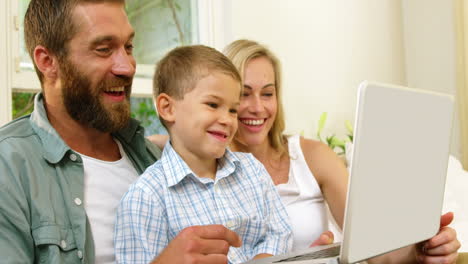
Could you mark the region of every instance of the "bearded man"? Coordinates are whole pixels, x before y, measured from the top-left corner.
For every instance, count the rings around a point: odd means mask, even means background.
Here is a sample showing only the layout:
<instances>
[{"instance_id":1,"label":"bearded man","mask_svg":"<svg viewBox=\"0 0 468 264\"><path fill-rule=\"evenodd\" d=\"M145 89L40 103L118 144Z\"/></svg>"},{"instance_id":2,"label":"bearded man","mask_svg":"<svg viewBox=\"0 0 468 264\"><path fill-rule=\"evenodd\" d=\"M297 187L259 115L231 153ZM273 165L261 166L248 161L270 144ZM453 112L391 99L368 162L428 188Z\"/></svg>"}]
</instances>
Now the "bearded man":
<instances>
[{"instance_id":1,"label":"bearded man","mask_svg":"<svg viewBox=\"0 0 468 264\"><path fill-rule=\"evenodd\" d=\"M160 150L144 138L144 131L137 121L130 118L130 105L129 100L136 64L132 55L134 31L126 17L124 0L31 0L25 18L25 35L26 45L41 83L42 91L35 98L34 110L32 114L13 121L0 129L0 263L114 263L113 235L115 212L118 202L134 180L160 156ZM162 263L178 263L210 257L225 263L229 245L240 243L237 235L221 226L190 227L176 237L158 259Z\"/></svg>"}]
</instances>

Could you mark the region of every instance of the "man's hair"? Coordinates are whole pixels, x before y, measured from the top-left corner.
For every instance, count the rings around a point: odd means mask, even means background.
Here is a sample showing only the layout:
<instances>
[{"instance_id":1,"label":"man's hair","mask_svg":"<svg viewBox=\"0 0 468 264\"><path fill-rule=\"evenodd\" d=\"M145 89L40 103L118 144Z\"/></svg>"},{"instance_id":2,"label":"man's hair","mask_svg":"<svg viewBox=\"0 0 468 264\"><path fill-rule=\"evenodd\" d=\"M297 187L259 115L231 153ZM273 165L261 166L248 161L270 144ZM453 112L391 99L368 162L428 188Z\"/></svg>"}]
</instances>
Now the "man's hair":
<instances>
[{"instance_id":1,"label":"man's hair","mask_svg":"<svg viewBox=\"0 0 468 264\"><path fill-rule=\"evenodd\" d=\"M113 2L125 4L125 0L31 0L25 15L24 24L24 34L27 51L31 57L34 64L36 72L42 84L43 81L43 75L38 69L34 61L34 49L39 45L43 46L60 59L64 59L68 54L68 43L77 32L77 27L73 18L72 13L75 6L82 3L90 3Z\"/></svg>"},{"instance_id":2,"label":"man's hair","mask_svg":"<svg viewBox=\"0 0 468 264\"><path fill-rule=\"evenodd\" d=\"M234 64L243 78L245 67L250 60L261 57L267 58L272 64L274 72L277 103L277 114L271 129L269 132L268 136L273 148L281 153L287 153L285 137L283 135L285 127L285 120L283 107L281 99L282 86L281 81L281 66L279 61L275 55L265 46L251 40L241 39L242 40L237 40L226 46L223 52Z\"/></svg>"},{"instance_id":3,"label":"man's hair","mask_svg":"<svg viewBox=\"0 0 468 264\"><path fill-rule=\"evenodd\" d=\"M241 84L241 78L236 68L229 59L220 52L212 48L201 45L194 45L192 46L184 46L176 48L169 52L164 58L160 60L156 67L153 82L153 94L155 99L159 94L164 93L176 99L183 99L184 95L194 89L198 81L213 72L218 72L228 75Z\"/></svg>"}]
</instances>

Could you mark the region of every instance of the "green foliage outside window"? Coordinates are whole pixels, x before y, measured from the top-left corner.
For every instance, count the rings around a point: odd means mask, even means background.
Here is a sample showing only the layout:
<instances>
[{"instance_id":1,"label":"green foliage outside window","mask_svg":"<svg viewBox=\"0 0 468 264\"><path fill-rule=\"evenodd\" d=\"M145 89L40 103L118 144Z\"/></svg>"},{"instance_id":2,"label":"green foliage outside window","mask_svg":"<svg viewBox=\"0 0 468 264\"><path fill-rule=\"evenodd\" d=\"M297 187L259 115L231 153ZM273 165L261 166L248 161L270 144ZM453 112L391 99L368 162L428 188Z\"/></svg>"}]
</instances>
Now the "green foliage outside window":
<instances>
[{"instance_id":1,"label":"green foliage outside window","mask_svg":"<svg viewBox=\"0 0 468 264\"><path fill-rule=\"evenodd\" d=\"M35 93L13 93L12 95L13 107L12 105L13 110L12 114L14 119L31 113L33 109L34 99Z\"/></svg>"}]
</instances>

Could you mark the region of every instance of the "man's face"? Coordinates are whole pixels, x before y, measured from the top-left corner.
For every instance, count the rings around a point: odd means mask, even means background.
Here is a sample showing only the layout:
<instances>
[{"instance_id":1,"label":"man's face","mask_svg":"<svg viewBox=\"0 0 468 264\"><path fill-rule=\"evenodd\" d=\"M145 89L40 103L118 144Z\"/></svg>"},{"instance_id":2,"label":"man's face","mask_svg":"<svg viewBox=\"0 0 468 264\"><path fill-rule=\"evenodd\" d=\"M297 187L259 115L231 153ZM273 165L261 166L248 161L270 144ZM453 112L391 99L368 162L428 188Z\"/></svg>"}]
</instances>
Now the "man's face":
<instances>
[{"instance_id":1,"label":"man's face","mask_svg":"<svg viewBox=\"0 0 468 264\"><path fill-rule=\"evenodd\" d=\"M122 128L127 124L130 117L130 106L129 99L131 91L131 86L136 64L132 54L133 47L132 42L134 32L128 21L123 5L115 3L101 3L99 4L81 4L74 8L73 15L73 20L78 30L77 34L69 42L67 58L61 59L59 63L62 89L62 98L64 106L70 116L82 124L104 132L113 132Z\"/></svg>"}]
</instances>

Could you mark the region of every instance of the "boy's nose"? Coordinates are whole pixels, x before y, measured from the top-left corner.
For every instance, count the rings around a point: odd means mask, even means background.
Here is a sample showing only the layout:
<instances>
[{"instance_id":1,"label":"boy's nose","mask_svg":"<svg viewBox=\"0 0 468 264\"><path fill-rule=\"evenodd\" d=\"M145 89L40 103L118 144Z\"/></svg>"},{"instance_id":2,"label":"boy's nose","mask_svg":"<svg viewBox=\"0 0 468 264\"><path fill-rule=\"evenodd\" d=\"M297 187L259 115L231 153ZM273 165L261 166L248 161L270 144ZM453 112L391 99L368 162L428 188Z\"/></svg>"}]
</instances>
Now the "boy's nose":
<instances>
[{"instance_id":1,"label":"boy's nose","mask_svg":"<svg viewBox=\"0 0 468 264\"><path fill-rule=\"evenodd\" d=\"M221 124L228 125L232 126L233 124L237 124L237 116L236 116L229 112L225 113L223 113L219 119L219 121Z\"/></svg>"}]
</instances>

